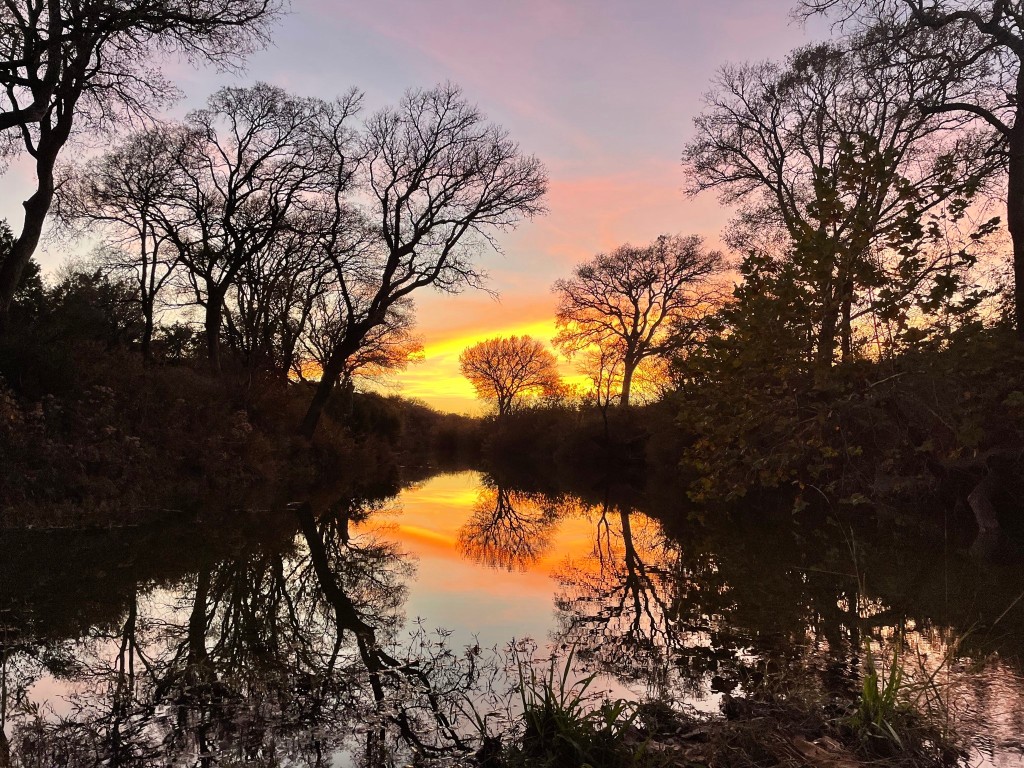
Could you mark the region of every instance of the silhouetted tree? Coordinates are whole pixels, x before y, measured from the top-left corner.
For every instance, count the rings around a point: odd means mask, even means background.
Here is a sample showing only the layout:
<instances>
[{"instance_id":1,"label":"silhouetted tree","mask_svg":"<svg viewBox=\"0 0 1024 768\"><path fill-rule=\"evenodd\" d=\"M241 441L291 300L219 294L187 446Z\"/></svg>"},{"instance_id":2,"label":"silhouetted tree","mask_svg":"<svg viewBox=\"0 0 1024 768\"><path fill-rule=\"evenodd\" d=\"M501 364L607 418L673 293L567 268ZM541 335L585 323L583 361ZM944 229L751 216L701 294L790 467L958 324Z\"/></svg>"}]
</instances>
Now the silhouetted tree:
<instances>
[{"instance_id":1,"label":"silhouetted tree","mask_svg":"<svg viewBox=\"0 0 1024 768\"><path fill-rule=\"evenodd\" d=\"M62 224L87 237L96 237L98 225L104 240L101 259L105 272L125 272L135 284L145 323L141 341L143 357L150 358L158 296L174 272L179 257L173 247L166 247L168 235L160 226L161 206L166 207L176 193L178 159L187 147L190 137L185 129L169 126L156 126L151 129L131 135L103 155L70 172L69 177L57 192L57 215Z\"/></svg>"},{"instance_id":2,"label":"silhouetted tree","mask_svg":"<svg viewBox=\"0 0 1024 768\"><path fill-rule=\"evenodd\" d=\"M958 270L974 262L969 248L995 225L992 221L963 234L957 228L971 224L964 212L994 166L989 138L967 130L967 119L936 118L920 110L919 101L937 102L958 72L946 62L907 55L891 66L878 65L887 52L863 40L808 46L793 53L785 64L763 63L723 68L709 97L707 110L695 120L697 135L684 152L692 193L715 188L723 202L741 206L729 237L732 246L762 263L762 276L778 270L797 292L814 337L810 351L820 372L831 367L838 339L844 359L850 357L853 321L870 312L903 319L916 298L940 301L960 287Z\"/></svg>"},{"instance_id":3,"label":"silhouetted tree","mask_svg":"<svg viewBox=\"0 0 1024 768\"><path fill-rule=\"evenodd\" d=\"M283 378L302 363L300 342L312 319L318 301L328 289L325 279L330 271L330 265L322 262L313 244L313 235L303 226L307 218L300 216L292 220L292 225L243 265L225 301L225 333L232 351L240 357L248 368L260 368L271 371Z\"/></svg>"},{"instance_id":4,"label":"silhouetted tree","mask_svg":"<svg viewBox=\"0 0 1024 768\"><path fill-rule=\"evenodd\" d=\"M335 102L293 97L279 88L260 83L250 88L223 88L210 97L207 108L193 112L186 121L190 136L178 156L171 196L154 210L157 224L187 270L204 316L209 361L215 370L220 368L220 341L226 296L244 270L283 246L286 237L308 223L303 210L306 199L331 183L340 184L339 192L347 190L348 171L339 177L351 136L346 123L359 107L360 95L353 91Z\"/></svg>"},{"instance_id":5,"label":"silhouetted tree","mask_svg":"<svg viewBox=\"0 0 1024 768\"><path fill-rule=\"evenodd\" d=\"M411 298L393 304L384 322L370 330L364 338L361 346L347 361L340 379L340 383L352 382L354 378L379 379L406 367L421 355L423 348L422 341L414 334L415 318ZM299 369L295 372L302 378L319 376L333 351L340 344L347 325L343 301L329 284L316 298L311 309L301 340L303 355L296 361Z\"/></svg>"},{"instance_id":6,"label":"silhouetted tree","mask_svg":"<svg viewBox=\"0 0 1024 768\"><path fill-rule=\"evenodd\" d=\"M880 66L900 68L908 56L915 60L925 58L958 74L955 80L938 80L934 86L909 94L924 115L952 114L982 122L995 131L1002 146L1008 181L1005 194L1008 229L1013 243L1014 317L1018 338L1024 339L1024 118L1024 105L1018 95L1024 91L1024 16L1018 3L1001 0L803 0L802 7L810 13L836 12L844 22L855 21L888 38L889 49L901 52L901 59L879 62Z\"/></svg>"},{"instance_id":7,"label":"silhouetted tree","mask_svg":"<svg viewBox=\"0 0 1024 768\"><path fill-rule=\"evenodd\" d=\"M47 292L45 297L47 333L53 338L66 342L98 342L109 348L128 347L138 343L144 325L133 286L114 276L108 276L101 270L81 270L67 268L54 287Z\"/></svg>"},{"instance_id":8,"label":"silhouetted tree","mask_svg":"<svg viewBox=\"0 0 1024 768\"><path fill-rule=\"evenodd\" d=\"M700 322L717 300L718 290L711 280L724 269L720 252L705 250L701 237L666 236L644 247L624 245L607 254L602 253L576 268L572 278L556 281L553 288L558 298L556 321L559 331L554 342L564 353L572 355L594 347L601 348L599 359L605 372L597 377L599 387L606 383L610 372L621 367L620 404L628 407L635 373L644 360L666 356L673 350L673 328L691 322Z\"/></svg>"},{"instance_id":9,"label":"silhouetted tree","mask_svg":"<svg viewBox=\"0 0 1024 768\"><path fill-rule=\"evenodd\" d=\"M369 228L357 246L351 243L351 205L336 194L325 216L327 223L320 243L325 255L335 266L335 283L344 306L345 329L324 365L321 380L301 425L301 433L312 437L332 390L343 375L347 362L374 328L386 322L390 307L428 285L450 293L481 284L482 275L474 265L474 256L498 232L544 211L541 203L547 184L544 168L536 158L524 155L503 129L487 122L453 85L408 92L397 107L382 110L368 120L361 142L359 180L370 201L364 215Z\"/></svg>"},{"instance_id":10,"label":"silhouetted tree","mask_svg":"<svg viewBox=\"0 0 1024 768\"><path fill-rule=\"evenodd\" d=\"M505 416L522 407L527 398L533 395L556 392L560 385L556 357L543 343L529 336L512 336L488 339L465 349L459 359L461 372L472 384L479 397L495 403L499 416Z\"/></svg>"},{"instance_id":11,"label":"silhouetted tree","mask_svg":"<svg viewBox=\"0 0 1024 768\"><path fill-rule=\"evenodd\" d=\"M0 327L4 324L23 271L36 248L54 195L54 169L58 156L76 130L105 128L116 115L145 113L154 105L166 102L174 91L152 64L156 55L171 53L226 64L236 61L262 40L267 22L277 13L276 0L148 0L113 4L104 0L10 0L0 8L0 81L6 102L0 113L0 129L13 131L35 163L36 190L25 202L25 221L12 249L0 265Z\"/></svg>"}]
</instances>

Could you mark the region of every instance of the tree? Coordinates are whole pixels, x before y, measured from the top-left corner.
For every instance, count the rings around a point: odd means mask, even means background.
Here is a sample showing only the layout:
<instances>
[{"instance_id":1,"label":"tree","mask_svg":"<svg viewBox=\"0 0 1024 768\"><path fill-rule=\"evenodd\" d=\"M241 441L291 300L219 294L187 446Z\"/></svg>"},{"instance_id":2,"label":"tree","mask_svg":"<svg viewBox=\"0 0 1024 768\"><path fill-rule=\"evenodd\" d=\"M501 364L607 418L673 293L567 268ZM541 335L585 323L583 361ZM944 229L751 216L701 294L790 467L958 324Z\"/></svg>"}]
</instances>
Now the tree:
<instances>
[{"instance_id":1,"label":"tree","mask_svg":"<svg viewBox=\"0 0 1024 768\"><path fill-rule=\"evenodd\" d=\"M172 53L229 66L263 40L266 25L277 12L276 0L142 0L114 3L103 0L11 0L0 6L0 81L6 102L0 113L0 130L13 131L35 163L36 190L25 202L25 220L13 248L0 265L0 327L4 324L24 268L36 249L55 191L54 169L58 156L77 129L105 129L118 114L145 115L153 105L166 102L174 91L152 64L157 55Z\"/></svg>"},{"instance_id":2,"label":"tree","mask_svg":"<svg viewBox=\"0 0 1024 768\"><path fill-rule=\"evenodd\" d=\"M301 216L294 219L291 227L243 265L226 298L225 309L225 335L230 349L249 369L262 368L284 379L302 365L302 340L312 320L316 305L327 289L325 280L331 268L319 260L311 235L302 225L306 218Z\"/></svg>"},{"instance_id":3,"label":"tree","mask_svg":"<svg viewBox=\"0 0 1024 768\"><path fill-rule=\"evenodd\" d=\"M711 280L723 270L722 254L705 249L701 237L663 236L643 247L624 245L607 254L602 253L576 268L572 278L556 281L553 288L558 298L555 345L570 356L597 346L603 373L596 381L606 381L608 371L621 369L620 404L629 406L634 374L644 361L668 355L674 347L675 332L687 323L698 322L718 300L718 290Z\"/></svg>"},{"instance_id":4,"label":"tree","mask_svg":"<svg viewBox=\"0 0 1024 768\"><path fill-rule=\"evenodd\" d=\"M170 126L157 127L131 135L103 155L69 171L69 177L57 192L57 216L62 225L78 230L77 234L93 237L98 224L105 238L101 256L106 272L125 272L136 286L145 324L141 341L143 358L150 360L158 296L175 271L179 258L173 248L166 248L168 234L159 227L160 207L165 206L175 193L177 159L186 148L190 139L188 132L181 128Z\"/></svg>"},{"instance_id":5,"label":"tree","mask_svg":"<svg viewBox=\"0 0 1024 768\"><path fill-rule=\"evenodd\" d=\"M1024 341L1024 102L1018 97L1024 90L1024 15L1018 3L1004 0L803 0L803 8L810 13L840 12L845 21L857 20L869 28L883 25L892 48L965 72L953 88L947 81L937 94L927 90L911 95L924 115L957 114L983 123L995 131L1002 146L1007 178L1005 197L1008 229L1013 243L1014 317L1018 338Z\"/></svg>"},{"instance_id":6,"label":"tree","mask_svg":"<svg viewBox=\"0 0 1024 768\"><path fill-rule=\"evenodd\" d=\"M457 542L460 552L466 557L490 567L524 572L550 549L552 535L559 518L557 505L544 496L517 490L496 483L486 485L480 492L474 506L472 515L459 530Z\"/></svg>"},{"instance_id":7,"label":"tree","mask_svg":"<svg viewBox=\"0 0 1024 768\"><path fill-rule=\"evenodd\" d=\"M460 356L460 370L473 386L480 398L496 403L499 416L506 416L521 408L526 399L532 395L556 391L560 384L557 368L557 358L540 341L524 335L488 339L465 349Z\"/></svg>"},{"instance_id":8,"label":"tree","mask_svg":"<svg viewBox=\"0 0 1024 768\"><path fill-rule=\"evenodd\" d=\"M411 298L393 304L384 322L372 329L364 338L360 347L347 361L340 380L344 386L355 378L380 379L395 371L403 369L422 356L423 343L414 332L415 323L414 308ZM333 351L343 341L339 336L345 332L345 318L337 292L328 287L316 296L300 341L304 354L297 360L299 377L305 379L312 369L319 376Z\"/></svg>"},{"instance_id":9,"label":"tree","mask_svg":"<svg viewBox=\"0 0 1024 768\"><path fill-rule=\"evenodd\" d=\"M309 199L322 192L327 183L339 194L348 191L349 170L345 162L352 135L346 124L358 108L361 95L353 91L334 102L291 96L278 87L259 84L249 88L223 88L211 96L205 109L193 112L186 121L186 140L179 146L169 193L152 211L153 219L189 275L198 303L203 307L208 357L213 370L221 368L220 344L226 297L246 267L277 261L267 255L285 246L287 238L313 224L307 210ZM303 249L315 250L313 238L301 244Z\"/></svg>"},{"instance_id":10,"label":"tree","mask_svg":"<svg viewBox=\"0 0 1024 768\"><path fill-rule=\"evenodd\" d=\"M695 121L697 135L683 153L693 194L714 188L724 203L741 206L730 236L730 244L750 258L766 261L799 289L813 333L811 354L819 372L831 369L838 341L844 360L851 356L853 321L871 312L903 319L916 298L936 299L959 288L958 271L974 262L971 248L995 226L991 221L974 228L965 212L994 167L989 137L967 130L966 120L928 115L919 108L920 99L935 103L959 74L945 62L906 55L898 66L878 66L883 58L892 63L898 54L865 38L805 47L794 52L784 64L762 63L723 68L705 110Z\"/></svg>"},{"instance_id":11,"label":"tree","mask_svg":"<svg viewBox=\"0 0 1024 768\"><path fill-rule=\"evenodd\" d=\"M474 266L474 257L487 244L495 247L494 234L543 212L542 199L548 186L544 167L535 157L524 155L502 127L487 123L481 113L451 84L424 91L409 91L396 108L383 109L367 121L361 142L357 179L370 204L362 210L368 226L356 245L352 241L352 207L340 194L329 198L320 243L325 258L335 266L334 279L344 307L345 329L324 365L323 374L299 430L311 438L334 386L342 377L349 358L359 350L368 334L387 320L390 307L427 286L451 293L481 284L484 275Z\"/></svg>"}]
</instances>

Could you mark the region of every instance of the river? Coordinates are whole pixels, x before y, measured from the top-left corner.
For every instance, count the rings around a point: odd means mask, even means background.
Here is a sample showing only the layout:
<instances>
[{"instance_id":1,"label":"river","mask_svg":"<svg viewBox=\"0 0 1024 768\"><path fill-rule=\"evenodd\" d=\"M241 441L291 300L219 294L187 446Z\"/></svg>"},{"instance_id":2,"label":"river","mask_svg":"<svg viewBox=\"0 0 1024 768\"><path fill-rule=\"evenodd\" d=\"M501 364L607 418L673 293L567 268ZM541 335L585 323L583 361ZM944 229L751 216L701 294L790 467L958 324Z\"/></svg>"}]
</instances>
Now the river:
<instances>
[{"instance_id":1,"label":"river","mask_svg":"<svg viewBox=\"0 0 1024 768\"><path fill-rule=\"evenodd\" d=\"M655 699L713 717L725 696L738 696L757 686L809 685L826 694L856 686L868 649L882 667L895 662L905 670L905 691L970 743L969 762L1004 768L1024 767L1024 599L1024 561L1012 545L978 546L909 515L869 516L850 508L826 516L718 515L692 509L673 491L643 493L613 485L574 492L516 488L474 471L434 476L391 495L167 517L160 525L114 530L25 530L0 532L0 717L13 759L27 765L365 765L415 744L447 765L470 748L479 719L496 731L515 706L514 684L524 664L571 663L571 681L595 674L590 691L610 698Z\"/></svg>"}]
</instances>

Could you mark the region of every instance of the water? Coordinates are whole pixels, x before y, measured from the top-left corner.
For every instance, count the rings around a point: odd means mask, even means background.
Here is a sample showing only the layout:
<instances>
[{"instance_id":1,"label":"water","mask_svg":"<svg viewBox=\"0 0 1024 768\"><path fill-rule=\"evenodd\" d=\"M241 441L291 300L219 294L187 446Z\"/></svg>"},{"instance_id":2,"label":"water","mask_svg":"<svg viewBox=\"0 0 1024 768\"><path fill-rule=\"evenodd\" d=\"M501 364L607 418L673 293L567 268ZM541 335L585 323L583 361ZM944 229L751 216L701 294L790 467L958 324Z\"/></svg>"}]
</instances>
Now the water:
<instances>
[{"instance_id":1,"label":"water","mask_svg":"<svg viewBox=\"0 0 1024 768\"><path fill-rule=\"evenodd\" d=\"M1024 565L1011 547L975 547L949 533L923 533L916 518L871 521L853 509L827 520L749 514L697 516L674 492L639 494L627 488L592 488L578 493L525 491L470 472L435 477L389 498L333 499L325 503L188 518L178 515L155 527L103 531L7 531L0 533L0 718L15 757L41 765L235 765L372 765L378 756L418 740L444 763L470 731L467 701L482 714L501 711L510 642L541 657L573 651L579 674L598 672L597 686L613 697L658 697L711 714L725 695L803 678L827 691L857 681L868 646L882 663L897 657L928 703L946 713L953 728L972 737L971 763L1008 768L1024 767L1024 680L1024 599ZM669 531L645 512L673 521Z\"/></svg>"}]
</instances>

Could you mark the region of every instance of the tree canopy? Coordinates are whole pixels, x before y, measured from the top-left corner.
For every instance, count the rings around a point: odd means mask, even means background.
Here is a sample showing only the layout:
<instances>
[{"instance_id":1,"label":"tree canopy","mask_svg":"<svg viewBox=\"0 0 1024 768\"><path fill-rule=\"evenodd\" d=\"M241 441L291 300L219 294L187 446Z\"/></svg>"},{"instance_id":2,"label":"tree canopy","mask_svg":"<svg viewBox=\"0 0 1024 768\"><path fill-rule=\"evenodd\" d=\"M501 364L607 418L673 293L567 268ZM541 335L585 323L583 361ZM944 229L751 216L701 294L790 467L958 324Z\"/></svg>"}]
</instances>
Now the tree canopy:
<instances>
[{"instance_id":1,"label":"tree canopy","mask_svg":"<svg viewBox=\"0 0 1024 768\"><path fill-rule=\"evenodd\" d=\"M161 57L171 52L228 66L265 41L266 26L280 10L276 0L147 0L112 3L104 0L13 0L0 6L0 79L4 103L0 111L0 130L12 131L17 143L33 159L36 181L34 193L25 202L25 219L14 246L0 264L0 326L4 322L23 270L35 251L55 192L54 167L66 144L81 130L108 130L118 117L149 115L153 108L167 103L176 93L157 68Z\"/></svg>"},{"instance_id":2,"label":"tree canopy","mask_svg":"<svg viewBox=\"0 0 1024 768\"><path fill-rule=\"evenodd\" d=\"M635 372L640 364L678 349L679 334L687 335L686 329L701 320L716 303L719 291L712 279L724 269L721 252L707 250L700 236L663 236L645 246L623 245L609 253L602 253L576 268L572 277L556 281L553 288L557 298L555 345L569 356L597 348L601 354L591 357L610 369L621 368L620 403L628 407ZM596 377L594 381L607 381L605 374Z\"/></svg>"},{"instance_id":3,"label":"tree canopy","mask_svg":"<svg viewBox=\"0 0 1024 768\"><path fill-rule=\"evenodd\" d=\"M499 416L506 416L521 408L531 396L556 392L560 386L560 380L557 370L557 358L542 342L529 336L511 336L488 339L465 349L460 356L460 370L473 386L480 398L495 403Z\"/></svg>"}]
</instances>

